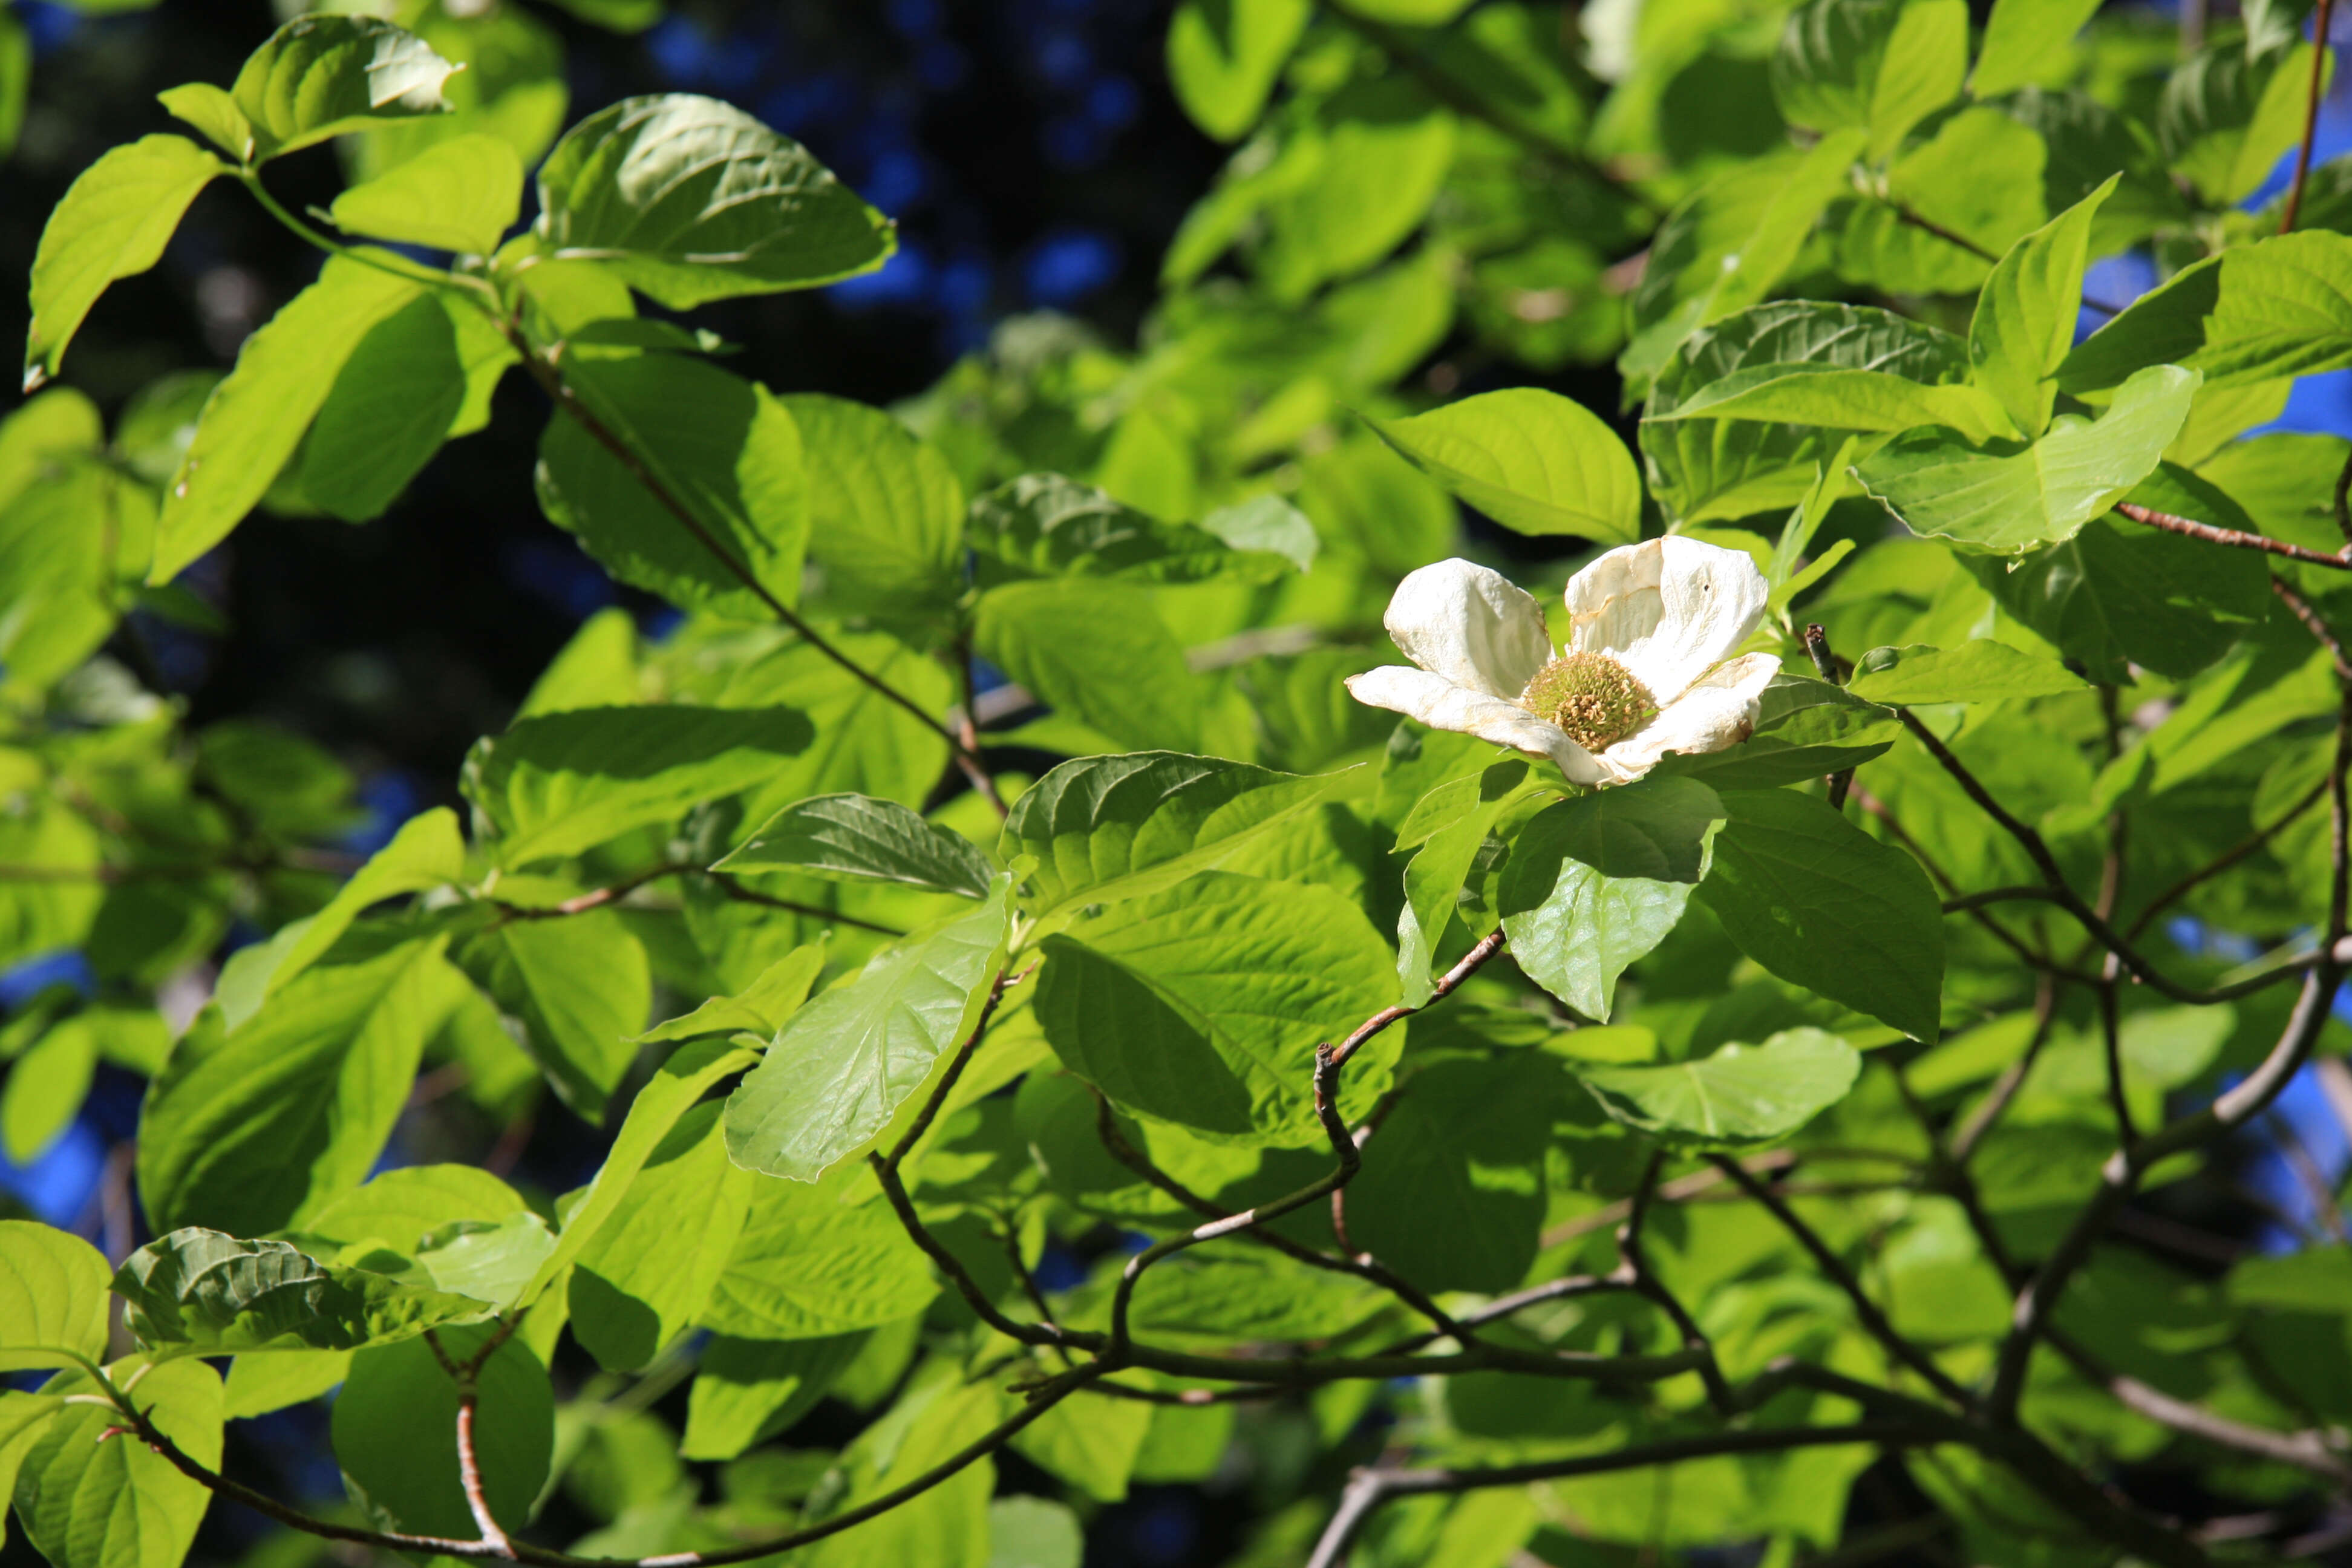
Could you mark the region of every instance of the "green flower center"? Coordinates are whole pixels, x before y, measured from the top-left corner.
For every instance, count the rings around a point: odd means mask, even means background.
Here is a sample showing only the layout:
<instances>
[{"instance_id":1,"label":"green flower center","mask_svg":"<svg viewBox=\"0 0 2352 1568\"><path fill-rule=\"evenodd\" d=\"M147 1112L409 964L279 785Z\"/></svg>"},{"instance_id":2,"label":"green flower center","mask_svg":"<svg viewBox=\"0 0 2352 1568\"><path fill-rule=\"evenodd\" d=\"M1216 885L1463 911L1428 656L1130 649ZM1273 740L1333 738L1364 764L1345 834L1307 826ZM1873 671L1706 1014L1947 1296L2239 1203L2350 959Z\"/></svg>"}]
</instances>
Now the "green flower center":
<instances>
[{"instance_id":1,"label":"green flower center","mask_svg":"<svg viewBox=\"0 0 2352 1568\"><path fill-rule=\"evenodd\" d=\"M1531 679L1519 699L1519 706L1558 726L1586 751L1597 752L1640 728L1659 711L1650 690L1620 662L1603 653L1572 652L1548 664Z\"/></svg>"}]
</instances>

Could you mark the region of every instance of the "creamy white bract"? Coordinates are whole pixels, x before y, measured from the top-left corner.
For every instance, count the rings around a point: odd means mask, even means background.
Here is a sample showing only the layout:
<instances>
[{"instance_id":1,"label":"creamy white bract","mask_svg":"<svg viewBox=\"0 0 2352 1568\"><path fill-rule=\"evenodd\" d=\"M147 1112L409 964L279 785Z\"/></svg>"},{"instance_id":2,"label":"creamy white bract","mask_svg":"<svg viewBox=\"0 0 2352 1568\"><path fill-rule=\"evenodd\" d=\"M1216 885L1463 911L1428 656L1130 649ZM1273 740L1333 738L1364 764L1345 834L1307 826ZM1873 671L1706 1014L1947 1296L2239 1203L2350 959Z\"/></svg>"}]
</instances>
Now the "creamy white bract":
<instances>
[{"instance_id":1,"label":"creamy white bract","mask_svg":"<svg viewBox=\"0 0 2352 1568\"><path fill-rule=\"evenodd\" d=\"M1573 622L1570 644L1555 656L1538 601L1497 573L1455 558L1415 571L1401 583L1384 616L1391 639L1416 668L1383 667L1348 679L1356 699L1436 728L1465 732L1553 761L1570 781L1593 786L1624 784L1643 776L1669 751L1688 754L1720 750L1751 734L1761 692L1778 672L1779 658L1760 653L1730 658L1764 615L1769 586L1747 553L1672 535L1607 552L1573 576L1564 595Z\"/></svg>"}]
</instances>

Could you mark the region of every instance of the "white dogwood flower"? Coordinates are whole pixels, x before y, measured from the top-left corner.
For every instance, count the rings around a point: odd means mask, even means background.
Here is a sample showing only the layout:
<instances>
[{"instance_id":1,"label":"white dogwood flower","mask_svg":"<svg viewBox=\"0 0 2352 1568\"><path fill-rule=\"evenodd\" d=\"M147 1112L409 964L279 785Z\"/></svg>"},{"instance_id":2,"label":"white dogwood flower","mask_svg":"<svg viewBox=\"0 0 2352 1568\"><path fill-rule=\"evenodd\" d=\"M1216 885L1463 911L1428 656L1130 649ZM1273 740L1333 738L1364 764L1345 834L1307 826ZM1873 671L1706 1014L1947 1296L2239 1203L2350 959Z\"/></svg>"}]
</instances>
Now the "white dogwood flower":
<instances>
[{"instance_id":1,"label":"white dogwood flower","mask_svg":"<svg viewBox=\"0 0 2352 1568\"><path fill-rule=\"evenodd\" d=\"M1759 624L1769 587L1748 553L1671 535L1606 552L1570 580L1564 596L1573 622L1569 647L1554 656L1538 601L1495 571L1455 558L1414 571L1400 584L1383 619L1393 642L1417 668L1382 667L1348 679L1350 693L1367 704L1401 712L1433 728L1465 732L1553 761L1570 781L1587 785L1618 785L1642 777L1669 751L1688 754L1719 750L1748 737L1757 720L1759 697L1779 670L1779 658L1765 653L1729 657Z\"/></svg>"}]
</instances>

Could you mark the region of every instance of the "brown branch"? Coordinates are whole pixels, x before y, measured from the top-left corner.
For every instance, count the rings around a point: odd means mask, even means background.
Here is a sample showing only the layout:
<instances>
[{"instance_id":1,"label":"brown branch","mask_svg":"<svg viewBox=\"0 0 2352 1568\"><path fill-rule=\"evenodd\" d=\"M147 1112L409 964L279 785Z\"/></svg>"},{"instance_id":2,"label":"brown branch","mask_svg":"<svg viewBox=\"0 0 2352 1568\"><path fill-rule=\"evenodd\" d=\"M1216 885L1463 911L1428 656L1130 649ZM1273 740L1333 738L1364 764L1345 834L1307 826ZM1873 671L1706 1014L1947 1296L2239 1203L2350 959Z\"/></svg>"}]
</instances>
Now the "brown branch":
<instances>
[{"instance_id":1,"label":"brown branch","mask_svg":"<svg viewBox=\"0 0 2352 1568\"><path fill-rule=\"evenodd\" d=\"M459 1384L456 1432L461 1487L482 1543L509 1557L514 1554L513 1543L494 1517L483 1484L475 1433L479 1391L470 1377Z\"/></svg>"},{"instance_id":2,"label":"brown branch","mask_svg":"<svg viewBox=\"0 0 2352 1568\"><path fill-rule=\"evenodd\" d=\"M2329 39L2333 0L2318 0L2314 28L2313 55L2304 126L2291 183L2282 213L2279 233L2283 235L2293 230L2300 210L2314 151L2318 118L2331 49ZM2347 531L2347 538L2352 540L2352 531Z\"/></svg>"},{"instance_id":3,"label":"brown branch","mask_svg":"<svg viewBox=\"0 0 2352 1568\"><path fill-rule=\"evenodd\" d=\"M2348 659L2344 644L2313 605L2289 584L2274 576L2269 580L2272 591L2328 654L2339 679L2352 680L2352 659Z\"/></svg>"},{"instance_id":4,"label":"brown branch","mask_svg":"<svg viewBox=\"0 0 2352 1568\"><path fill-rule=\"evenodd\" d=\"M1506 934L1499 929L1480 940L1454 967L1433 983L1429 999L1421 1005L1424 1008L1446 997L1502 949ZM1422 1009L1397 1004L1372 1016L1332 1049L1333 1066L1342 1068L1360 1047L1394 1023Z\"/></svg>"},{"instance_id":5,"label":"brown branch","mask_svg":"<svg viewBox=\"0 0 2352 1568\"><path fill-rule=\"evenodd\" d=\"M2174 515L2126 501L2118 503L2116 510L2126 517L2148 526L2223 545L2259 551L2306 563L2352 571L2352 560L2242 531L2218 526Z\"/></svg>"}]
</instances>

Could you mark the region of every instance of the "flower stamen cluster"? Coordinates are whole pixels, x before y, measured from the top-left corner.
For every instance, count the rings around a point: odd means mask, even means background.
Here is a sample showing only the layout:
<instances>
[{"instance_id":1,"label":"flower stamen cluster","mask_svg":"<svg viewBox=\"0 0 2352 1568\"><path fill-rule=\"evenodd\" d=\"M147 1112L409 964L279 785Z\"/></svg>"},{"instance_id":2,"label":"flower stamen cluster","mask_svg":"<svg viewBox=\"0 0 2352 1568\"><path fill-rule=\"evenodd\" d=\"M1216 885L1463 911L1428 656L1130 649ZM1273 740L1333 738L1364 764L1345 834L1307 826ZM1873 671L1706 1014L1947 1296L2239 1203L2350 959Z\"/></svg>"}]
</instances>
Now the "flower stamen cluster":
<instances>
[{"instance_id":1,"label":"flower stamen cluster","mask_svg":"<svg viewBox=\"0 0 2352 1568\"><path fill-rule=\"evenodd\" d=\"M1601 653L1571 652L1546 665L1528 684L1519 697L1519 706L1558 726L1588 752L1598 752L1638 730L1660 710L1646 686L1619 661Z\"/></svg>"}]
</instances>

